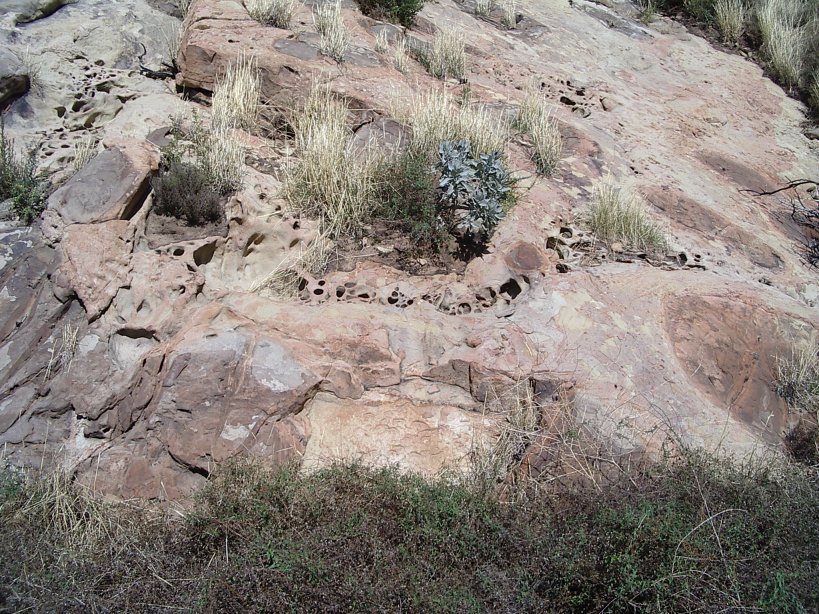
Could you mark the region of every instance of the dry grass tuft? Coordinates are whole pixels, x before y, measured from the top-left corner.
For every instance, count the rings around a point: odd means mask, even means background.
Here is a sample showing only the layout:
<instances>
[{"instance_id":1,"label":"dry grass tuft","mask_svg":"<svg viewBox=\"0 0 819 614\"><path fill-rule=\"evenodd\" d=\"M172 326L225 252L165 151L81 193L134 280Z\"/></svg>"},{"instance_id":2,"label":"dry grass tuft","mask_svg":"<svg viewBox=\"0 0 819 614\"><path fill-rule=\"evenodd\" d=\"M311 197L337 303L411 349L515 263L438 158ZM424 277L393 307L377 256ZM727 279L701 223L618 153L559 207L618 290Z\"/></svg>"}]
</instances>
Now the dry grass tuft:
<instances>
[{"instance_id":1,"label":"dry grass tuft","mask_svg":"<svg viewBox=\"0 0 819 614\"><path fill-rule=\"evenodd\" d=\"M45 530L60 537L66 548L71 551L90 551L110 537L116 528L112 516L108 513L107 506L86 489L73 482L68 474L60 470L56 470L47 477L33 480L27 492L27 497L18 510L16 516L28 519Z\"/></svg>"},{"instance_id":2,"label":"dry grass tuft","mask_svg":"<svg viewBox=\"0 0 819 614\"><path fill-rule=\"evenodd\" d=\"M260 104L260 81L254 57L241 53L235 63L230 64L223 78L216 84L212 98L212 107L211 124L214 129L238 128L249 131L255 127L257 122Z\"/></svg>"},{"instance_id":3,"label":"dry grass tuft","mask_svg":"<svg viewBox=\"0 0 819 614\"><path fill-rule=\"evenodd\" d=\"M494 0L475 0L475 14L479 16L489 16L495 5Z\"/></svg>"},{"instance_id":4,"label":"dry grass tuft","mask_svg":"<svg viewBox=\"0 0 819 614\"><path fill-rule=\"evenodd\" d=\"M658 223L651 219L641 198L629 190L616 186L608 179L596 183L593 188L592 199L588 216L588 224L598 239L610 246L615 243L621 243L624 248L641 250L648 253L659 254L668 249L668 239L665 231Z\"/></svg>"},{"instance_id":5,"label":"dry grass tuft","mask_svg":"<svg viewBox=\"0 0 819 614\"><path fill-rule=\"evenodd\" d=\"M465 49L464 34L457 30L442 30L437 33L433 41L432 47L426 59L428 72L433 76L442 80L452 78L460 80L464 78L465 72Z\"/></svg>"},{"instance_id":6,"label":"dry grass tuft","mask_svg":"<svg viewBox=\"0 0 819 614\"><path fill-rule=\"evenodd\" d=\"M518 4L517 0L503 0L501 6L503 13L501 18L501 22L503 26L510 29L514 29L517 24L517 14Z\"/></svg>"},{"instance_id":7,"label":"dry grass tuft","mask_svg":"<svg viewBox=\"0 0 819 614\"><path fill-rule=\"evenodd\" d=\"M82 169L96 154L97 146L97 140L93 137L88 137L81 140L76 144L74 149L75 155L71 165L75 173Z\"/></svg>"},{"instance_id":8,"label":"dry grass tuft","mask_svg":"<svg viewBox=\"0 0 819 614\"><path fill-rule=\"evenodd\" d=\"M317 31L320 35L320 49L321 53L330 57L340 63L348 46L348 33L344 23L340 1L325 1L317 6L313 15L314 21Z\"/></svg>"},{"instance_id":9,"label":"dry grass tuft","mask_svg":"<svg viewBox=\"0 0 819 614\"><path fill-rule=\"evenodd\" d=\"M45 380L48 380L56 369L63 370L70 373L70 368L76 351L77 345L78 327L74 325L69 321L63 326L60 339L55 341L49 351L50 357L45 374Z\"/></svg>"},{"instance_id":10,"label":"dry grass tuft","mask_svg":"<svg viewBox=\"0 0 819 614\"><path fill-rule=\"evenodd\" d=\"M536 87L530 87L515 119L514 126L518 129L528 134L532 140L532 157L540 174L549 175L553 172L560 160L563 152L563 139L557 123L554 119L544 97Z\"/></svg>"},{"instance_id":11,"label":"dry grass tuft","mask_svg":"<svg viewBox=\"0 0 819 614\"><path fill-rule=\"evenodd\" d=\"M800 412L815 413L819 411L819 339L815 336L807 342L796 345L791 349L791 356L779 356L776 361L776 379L777 393L787 401L790 407Z\"/></svg>"},{"instance_id":12,"label":"dry grass tuft","mask_svg":"<svg viewBox=\"0 0 819 614\"><path fill-rule=\"evenodd\" d=\"M429 155L436 152L441 141L469 139L474 155L496 151L504 151L509 138L509 129L503 119L490 111L477 105L466 105L459 107L455 105L451 96L445 89L433 89L415 99L409 107L396 110L397 115L412 126L413 132L412 141L409 146L412 153L419 155Z\"/></svg>"},{"instance_id":13,"label":"dry grass tuft","mask_svg":"<svg viewBox=\"0 0 819 614\"><path fill-rule=\"evenodd\" d=\"M289 29L296 4L294 0L248 0L246 4L247 11L251 18L263 24L272 26L282 29Z\"/></svg>"},{"instance_id":14,"label":"dry grass tuft","mask_svg":"<svg viewBox=\"0 0 819 614\"><path fill-rule=\"evenodd\" d=\"M398 40L393 48L393 61L395 68L400 72L405 74L408 68L409 56L406 40L403 37Z\"/></svg>"},{"instance_id":15,"label":"dry grass tuft","mask_svg":"<svg viewBox=\"0 0 819 614\"><path fill-rule=\"evenodd\" d=\"M375 200L378 165L376 158L368 152L355 152L351 145L351 132L347 125L347 109L345 104L335 98L327 87L313 86L303 107L290 119L295 133L295 160L285 165L283 181L285 197L296 210L320 218L323 231L331 238L360 229L362 220L369 216L375 205Z\"/></svg>"},{"instance_id":16,"label":"dry grass tuft","mask_svg":"<svg viewBox=\"0 0 819 614\"><path fill-rule=\"evenodd\" d=\"M744 0L717 0L714 6L715 18L724 43L731 45L736 45L742 37L745 31L745 26L747 17Z\"/></svg>"}]
</instances>

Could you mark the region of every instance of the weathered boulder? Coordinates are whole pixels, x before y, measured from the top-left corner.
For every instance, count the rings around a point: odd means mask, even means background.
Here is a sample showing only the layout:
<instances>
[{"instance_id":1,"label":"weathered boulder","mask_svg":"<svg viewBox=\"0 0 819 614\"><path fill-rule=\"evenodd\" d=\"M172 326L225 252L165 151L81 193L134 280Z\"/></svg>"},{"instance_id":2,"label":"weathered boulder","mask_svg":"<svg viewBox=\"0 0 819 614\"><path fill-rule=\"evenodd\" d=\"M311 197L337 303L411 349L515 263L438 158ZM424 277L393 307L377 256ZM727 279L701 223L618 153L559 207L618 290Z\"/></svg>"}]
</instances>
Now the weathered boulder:
<instances>
[{"instance_id":1,"label":"weathered boulder","mask_svg":"<svg viewBox=\"0 0 819 614\"><path fill-rule=\"evenodd\" d=\"M47 207L58 214L63 224L87 224L122 219L126 220L133 216L142 204L149 192L151 175L159 168L159 150L149 142L124 139L111 139L103 143L107 147L49 197Z\"/></svg>"},{"instance_id":2,"label":"weathered boulder","mask_svg":"<svg viewBox=\"0 0 819 614\"><path fill-rule=\"evenodd\" d=\"M27 70L17 56L8 49L0 48L0 105L3 105L8 100L25 93L30 88L30 76Z\"/></svg>"},{"instance_id":3,"label":"weathered boulder","mask_svg":"<svg viewBox=\"0 0 819 614\"><path fill-rule=\"evenodd\" d=\"M0 17L11 20L11 24L26 23L47 17L63 6L72 3L72 0L5 0L0 7Z\"/></svg>"}]
</instances>

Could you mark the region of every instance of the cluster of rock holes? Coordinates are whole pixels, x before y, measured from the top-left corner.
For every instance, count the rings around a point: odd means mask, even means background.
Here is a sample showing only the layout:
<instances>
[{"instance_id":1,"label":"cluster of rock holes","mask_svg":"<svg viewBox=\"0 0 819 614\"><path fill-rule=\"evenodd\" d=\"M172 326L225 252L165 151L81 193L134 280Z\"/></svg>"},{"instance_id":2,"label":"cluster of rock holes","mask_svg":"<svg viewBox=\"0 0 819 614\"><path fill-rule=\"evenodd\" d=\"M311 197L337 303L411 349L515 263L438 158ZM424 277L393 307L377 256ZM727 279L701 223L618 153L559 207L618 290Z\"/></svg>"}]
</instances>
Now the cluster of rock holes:
<instances>
[{"instance_id":1,"label":"cluster of rock holes","mask_svg":"<svg viewBox=\"0 0 819 614\"><path fill-rule=\"evenodd\" d=\"M414 304L419 298L412 295L412 288L402 288L403 284L391 285L376 289L354 281L348 281L341 285L331 286L325 279L311 280L301 277L298 287L298 297L301 302L311 304L321 303L329 301L340 302L358 302L371 303L375 302L403 309ZM423 294L420 299L434 306L440 312L452 315L464 315L484 312L500 302L508 306L524 292L524 286L528 287L530 281L527 276L522 276L521 281L511 278L497 288L487 287L468 297L451 295L447 287L441 292Z\"/></svg>"},{"instance_id":2,"label":"cluster of rock holes","mask_svg":"<svg viewBox=\"0 0 819 614\"><path fill-rule=\"evenodd\" d=\"M73 64L81 61L82 78L80 88L72 94L70 103L53 108L62 125L43 132L44 136L51 137L56 136L60 145L49 144L44 147L42 153L43 158L49 158L61 150L74 149L80 141L97 131L101 127L96 125L101 117L109 118L110 110L107 114L104 109L95 110L99 106L105 107L105 102L97 103L98 93L108 98L116 85L114 81L118 75L117 71L103 68L106 64L101 58L92 63L82 56L71 60ZM134 95L116 94L115 106L120 106L131 99Z\"/></svg>"}]
</instances>

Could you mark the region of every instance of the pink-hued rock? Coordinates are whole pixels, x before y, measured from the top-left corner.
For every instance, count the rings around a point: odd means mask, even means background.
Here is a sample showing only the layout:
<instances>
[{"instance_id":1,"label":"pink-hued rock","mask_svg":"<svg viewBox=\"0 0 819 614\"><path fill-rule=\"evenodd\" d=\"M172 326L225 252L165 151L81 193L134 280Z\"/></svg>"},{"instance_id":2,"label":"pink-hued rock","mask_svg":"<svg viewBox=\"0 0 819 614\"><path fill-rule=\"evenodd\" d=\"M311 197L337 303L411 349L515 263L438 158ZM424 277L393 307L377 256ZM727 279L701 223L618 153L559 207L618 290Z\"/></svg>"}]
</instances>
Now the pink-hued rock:
<instances>
[{"instance_id":1,"label":"pink-hued rock","mask_svg":"<svg viewBox=\"0 0 819 614\"><path fill-rule=\"evenodd\" d=\"M743 453L776 447L792 416L773 388L776 359L819 325L819 281L801 260L801 230L790 218L786 201L753 195L796 177L819 177L815 146L800 133L801 109L746 59L720 51L660 19L647 29L599 4L544 2L521 6L522 20L512 31L475 18L462 3L443 0L425 5L409 37L424 43L443 25L467 31L467 79L473 102L508 120L533 82L550 105L564 137L564 156L552 177L536 176L525 136L515 136L506 149L508 165L517 172L516 204L497 228L485 254L446 274L412 275L390 266L388 257L406 247L372 236L362 252L324 275L305 275L294 297L277 297L262 281L314 242L320 225L289 209L279 196L285 146L264 127L254 134L232 133L247 148L245 184L228 202L223 222L193 228L153 213L148 181L159 165L158 143L172 119L173 95L163 83L91 68L96 95L77 98L74 122L125 108L105 129L104 150L51 196L39 230L0 227L0 447L8 461L24 467L59 461L95 490L115 496L185 500L225 458L247 453L270 465L300 460L307 470L341 458L391 464L426 473L467 469L473 449L492 445L523 389L546 405L570 390L574 420L618 452L658 451L669 435L684 443ZM251 21L240 1L194 0L185 23L176 84L209 92L240 53L252 54L260 73L264 103L292 104L317 80L348 101L352 144L403 142L412 132L389 116L395 106L412 108L418 92L445 86L411 59L405 75L395 69L390 55L374 52L378 24L345 2L343 12L351 43L342 65L320 55L310 7L299 6L290 32ZM605 176L642 194L649 210L671 235L670 253L648 260L622 244L606 253L582 227L593 183ZM32 124L18 100L9 110L9 125L18 134ZM45 122L54 109L31 99L31 107ZM58 161L64 138L57 136L45 149ZM457 98L464 88L452 82L445 85ZM129 83L139 83L149 95L140 98ZM62 351L73 334L77 342L68 354Z\"/></svg>"}]
</instances>

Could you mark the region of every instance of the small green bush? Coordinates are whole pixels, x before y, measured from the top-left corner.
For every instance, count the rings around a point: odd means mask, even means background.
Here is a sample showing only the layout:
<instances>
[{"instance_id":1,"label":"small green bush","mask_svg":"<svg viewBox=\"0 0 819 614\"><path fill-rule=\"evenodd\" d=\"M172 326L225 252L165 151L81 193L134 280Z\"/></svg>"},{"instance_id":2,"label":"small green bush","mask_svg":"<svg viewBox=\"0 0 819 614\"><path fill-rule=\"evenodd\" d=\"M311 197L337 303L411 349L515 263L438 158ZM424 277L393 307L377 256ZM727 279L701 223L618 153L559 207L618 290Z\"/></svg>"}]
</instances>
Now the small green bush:
<instances>
[{"instance_id":1,"label":"small green bush","mask_svg":"<svg viewBox=\"0 0 819 614\"><path fill-rule=\"evenodd\" d=\"M221 220L223 216L223 208L220 196L211 186L205 172L195 165L175 159L160 175L152 180L152 186L154 193L154 206L157 213L186 220L189 225L199 225Z\"/></svg>"},{"instance_id":2,"label":"small green bush","mask_svg":"<svg viewBox=\"0 0 819 614\"><path fill-rule=\"evenodd\" d=\"M425 0L356 0L361 11L366 15L379 19L384 19L395 23L399 23L406 27L410 27L414 24L415 16L423 7Z\"/></svg>"},{"instance_id":3,"label":"small green bush","mask_svg":"<svg viewBox=\"0 0 819 614\"><path fill-rule=\"evenodd\" d=\"M438 187L441 193L442 212L455 217L455 224L458 229L466 234L476 244L485 244L496 226L505 215L502 202L511 190L509 176L501 162L501 153L498 151L482 154L477 158L473 156L470 143L467 139L459 141L445 141L440 144L436 169L440 176Z\"/></svg>"},{"instance_id":4,"label":"small green bush","mask_svg":"<svg viewBox=\"0 0 819 614\"><path fill-rule=\"evenodd\" d=\"M43 210L47 193L46 183L36 175L36 150L32 149L24 156L20 156L15 153L13 141L5 136L4 123L0 119L0 202L8 199L12 200L12 209L17 217L25 223L30 224Z\"/></svg>"},{"instance_id":5,"label":"small green bush","mask_svg":"<svg viewBox=\"0 0 819 614\"><path fill-rule=\"evenodd\" d=\"M440 247L446 240L448 234L438 215L438 194L435 183L436 178L432 163L426 156L404 154L388 164L384 170L381 192L379 198L382 203L379 214L399 224L404 231L409 234L413 245L422 251L426 249Z\"/></svg>"}]
</instances>

